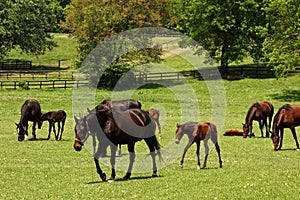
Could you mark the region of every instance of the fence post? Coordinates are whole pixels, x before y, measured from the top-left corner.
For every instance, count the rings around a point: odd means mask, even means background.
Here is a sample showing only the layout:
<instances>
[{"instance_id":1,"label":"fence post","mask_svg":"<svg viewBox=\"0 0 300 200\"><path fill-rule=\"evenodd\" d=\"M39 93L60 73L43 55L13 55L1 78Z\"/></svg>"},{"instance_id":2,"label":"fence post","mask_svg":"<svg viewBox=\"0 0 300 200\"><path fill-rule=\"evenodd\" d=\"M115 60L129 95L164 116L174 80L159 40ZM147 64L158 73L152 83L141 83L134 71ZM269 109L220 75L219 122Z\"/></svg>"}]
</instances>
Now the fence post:
<instances>
[{"instance_id":1,"label":"fence post","mask_svg":"<svg viewBox=\"0 0 300 200\"><path fill-rule=\"evenodd\" d=\"M40 90L42 87L42 81L40 81Z\"/></svg>"},{"instance_id":2,"label":"fence post","mask_svg":"<svg viewBox=\"0 0 300 200\"><path fill-rule=\"evenodd\" d=\"M16 89L16 85L17 81L14 81L14 89Z\"/></svg>"},{"instance_id":3,"label":"fence post","mask_svg":"<svg viewBox=\"0 0 300 200\"><path fill-rule=\"evenodd\" d=\"M61 62L62 61L58 60L58 69L60 69L60 66Z\"/></svg>"},{"instance_id":4,"label":"fence post","mask_svg":"<svg viewBox=\"0 0 300 200\"><path fill-rule=\"evenodd\" d=\"M53 80L53 84L52 82L53 90L55 87L55 80Z\"/></svg>"},{"instance_id":5,"label":"fence post","mask_svg":"<svg viewBox=\"0 0 300 200\"><path fill-rule=\"evenodd\" d=\"M67 87L66 81L67 82L68 81L64 80L65 88L66 90Z\"/></svg>"}]
</instances>

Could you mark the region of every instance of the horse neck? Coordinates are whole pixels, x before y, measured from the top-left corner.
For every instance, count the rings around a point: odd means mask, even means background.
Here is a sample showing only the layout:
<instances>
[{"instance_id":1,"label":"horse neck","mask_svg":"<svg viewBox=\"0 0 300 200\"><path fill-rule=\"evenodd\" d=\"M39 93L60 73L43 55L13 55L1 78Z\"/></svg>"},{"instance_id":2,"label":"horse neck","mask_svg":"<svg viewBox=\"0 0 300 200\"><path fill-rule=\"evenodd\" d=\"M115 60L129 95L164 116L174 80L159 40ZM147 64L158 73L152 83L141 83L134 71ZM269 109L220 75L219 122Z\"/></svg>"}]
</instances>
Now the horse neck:
<instances>
[{"instance_id":1,"label":"horse neck","mask_svg":"<svg viewBox=\"0 0 300 200\"><path fill-rule=\"evenodd\" d=\"M20 125L24 126L28 126L28 119L23 115L22 114L19 122Z\"/></svg>"},{"instance_id":2,"label":"horse neck","mask_svg":"<svg viewBox=\"0 0 300 200\"><path fill-rule=\"evenodd\" d=\"M251 107L248 112L246 117L245 122L248 126L252 123L254 112L255 114L256 108L255 107Z\"/></svg>"},{"instance_id":3,"label":"horse neck","mask_svg":"<svg viewBox=\"0 0 300 200\"><path fill-rule=\"evenodd\" d=\"M281 112L283 109L280 109L277 113L274 118L273 125L273 129L272 129L275 135L277 135L278 131L277 130L280 125L281 121L282 121L283 115Z\"/></svg>"}]
</instances>

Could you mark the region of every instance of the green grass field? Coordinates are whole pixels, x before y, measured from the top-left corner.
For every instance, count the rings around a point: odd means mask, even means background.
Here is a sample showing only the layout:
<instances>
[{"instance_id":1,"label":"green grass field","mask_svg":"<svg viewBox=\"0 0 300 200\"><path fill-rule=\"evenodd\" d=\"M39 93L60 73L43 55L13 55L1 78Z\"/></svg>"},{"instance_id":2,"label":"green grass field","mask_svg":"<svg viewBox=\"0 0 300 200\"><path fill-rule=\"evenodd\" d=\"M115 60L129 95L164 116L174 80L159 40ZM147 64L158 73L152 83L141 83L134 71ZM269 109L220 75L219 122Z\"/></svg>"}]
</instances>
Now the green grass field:
<instances>
[{"instance_id":1,"label":"green grass field","mask_svg":"<svg viewBox=\"0 0 300 200\"><path fill-rule=\"evenodd\" d=\"M223 82L226 92L226 109L225 124L222 130L219 126L221 155L223 160L223 169L218 168L218 158L215 150L211 151L206 170L196 170L196 146L191 147L186 156L183 170L179 166L179 162L186 139L180 147L173 152L162 150L164 158L175 157L175 161L158 171L159 178L151 178L151 171L143 173L134 173L131 180L125 181L120 180L125 175L125 171L117 171L117 180L113 183L101 182L95 168L92 156L87 149L77 153L73 148L74 136L73 104L73 90L69 89L45 90L0 90L0 122L1 126L0 137L0 172L1 176L0 187L0 199L299 199L299 180L300 176L299 165L299 151L294 150L295 143L289 130L286 130L282 151L274 152L272 143L270 138L260 138L258 124L254 121L254 132L257 137L244 139L240 137L226 137L221 134L227 129L241 129L247 110L251 104L257 101L268 100L272 102L276 110L285 103L300 104L300 92L299 77L290 77L286 79L246 79ZM50 141L42 140L18 142L14 123L19 121L20 113L20 107L26 98L35 98L40 101L43 112L52 110L65 109L68 115L65 130L62 141L55 141L52 133ZM162 132L163 136L160 142L164 148L173 143L176 123L180 122L181 108L172 89L183 87L175 84L169 87L155 87L141 88L132 92L132 98L140 100L144 108L157 107L163 110L165 114L164 124ZM205 81L191 80L190 83L198 100L201 121L209 121L211 116L211 101ZM97 103L106 98L110 98L114 94L105 90L98 90L95 97ZM48 125L46 122L41 130L37 130L37 138L46 138L48 133ZM145 142L138 142L136 148L138 153L146 150ZM109 176L110 172L109 166L102 164L103 169ZM124 157L128 156L125 151L126 147L124 146ZM140 161L136 160L136 164Z\"/></svg>"}]
</instances>

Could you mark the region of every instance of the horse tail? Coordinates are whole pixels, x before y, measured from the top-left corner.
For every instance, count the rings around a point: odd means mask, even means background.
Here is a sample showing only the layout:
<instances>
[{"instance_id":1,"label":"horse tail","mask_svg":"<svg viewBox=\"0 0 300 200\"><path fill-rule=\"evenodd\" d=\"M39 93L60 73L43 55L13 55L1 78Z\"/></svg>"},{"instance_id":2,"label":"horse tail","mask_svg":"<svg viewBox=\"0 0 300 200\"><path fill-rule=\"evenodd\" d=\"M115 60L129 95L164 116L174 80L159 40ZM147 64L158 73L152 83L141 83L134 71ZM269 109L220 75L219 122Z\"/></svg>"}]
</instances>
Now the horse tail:
<instances>
[{"instance_id":1,"label":"horse tail","mask_svg":"<svg viewBox=\"0 0 300 200\"><path fill-rule=\"evenodd\" d=\"M214 124L210 123L210 129L211 139L215 145L218 141L218 135L216 126Z\"/></svg>"}]
</instances>

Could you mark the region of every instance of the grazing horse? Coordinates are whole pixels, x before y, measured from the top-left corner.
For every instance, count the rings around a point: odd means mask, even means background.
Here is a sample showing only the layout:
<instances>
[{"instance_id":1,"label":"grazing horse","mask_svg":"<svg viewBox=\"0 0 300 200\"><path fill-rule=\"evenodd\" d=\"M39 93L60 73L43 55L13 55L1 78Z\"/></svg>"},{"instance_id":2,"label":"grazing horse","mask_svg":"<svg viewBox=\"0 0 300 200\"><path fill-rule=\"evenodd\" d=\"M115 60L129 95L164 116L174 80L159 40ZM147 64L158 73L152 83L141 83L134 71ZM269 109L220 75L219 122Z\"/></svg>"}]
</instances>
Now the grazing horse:
<instances>
[{"instance_id":1,"label":"grazing horse","mask_svg":"<svg viewBox=\"0 0 300 200\"><path fill-rule=\"evenodd\" d=\"M294 141L295 139L297 149L299 149L299 144L298 142L296 133L295 128L296 127L300 125L300 105L295 105L285 104L279 109L274 118L273 124L273 128L271 137L274 145L274 150L276 151L281 149L282 145L283 138L284 132L284 128L290 128L291 131L293 135Z\"/></svg>"},{"instance_id":2,"label":"grazing horse","mask_svg":"<svg viewBox=\"0 0 300 200\"><path fill-rule=\"evenodd\" d=\"M32 139L36 139L36 135L35 132L36 128L36 124L39 120L42 114L40 105L38 101L34 99L29 99L25 101L21 108L21 115L19 123L15 123L17 127L18 137L18 141L23 141L26 134L27 137L28 135L28 121L32 121L33 122L32 131Z\"/></svg>"},{"instance_id":3,"label":"grazing horse","mask_svg":"<svg viewBox=\"0 0 300 200\"><path fill-rule=\"evenodd\" d=\"M50 138L51 130L53 127L53 130L55 137L56 140L61 140L62 138L62 134L64 130L64 128L66 117L67 116L65 111L63 110L57 110L59 111L54 111L48 112L42 115L38 124L39 130L42 126L44 120L45 121L47 120L49 122L49 126L48 141ZM55 123L58 123L58 131L56 135L55 124ZM62 122L62 126L60 126L60 122Z\"/></svg>"},{"instance_id":4,"label":"grazing horse","mask_svg":"<svg viewBox=\"0 0 300 200\"><path fill-rule=\"evenodd\" d=\"M252 124L253 120L257 121L259 122L259 126L261 133L262 137L264 137L263 132L263 126L267 127L266 128L266 137L269 137L270 130L272 119L274 112L274 108L272 104L269 102L265 101L263 102L257 102L252 105L249 109L246 116L245 123L244 125L243 123L243 133L244 131L243 137L246 138L247 136L251 137L252 135ZM269 125L267 125L267 119L269 119Z\"/></svg>"},{"instance_id":5,"label":"grazing horse","mask_svg":"<svg viewBox=\"0 0 300 200\"><path fill-rule=\"evenodd\" d=\"M225 131L226 132L222 135L227 136L243 136L244 134L244 132L236 129L232 129ZM249 136L255 136L253 133Z\"/></svg>"},{"instance_id":6,"label":"grazing horse","mask_svg":"<svg viewBox=\"0 0 300 200\"><path fill-rule=\"evenodd\" d=\"M184 149L184 152L181 159L180 163L181 169L183 166L184 158L187 151L191 146L193 143L197 143L197 148L196 152L198 161L197 162L197 169L200 169L200 159L199 155L200 151L200 141L202 140L204 141L205 153L205 159L202 168L203 170L206 166L207 159L209 152L208 140L211 139L211 140L215 145L218 154L219 160L219 165L221 169L222 167L222 162L220 152L220 148L218 144L218 139L217 130L215 125L211 123L205 123L201 124L196 122L187 122L187 123L180 125L177 124L176 137L176 141L174 141L178 144L184 134L187 134L189 139L188 143Z\"/></svg>"},{"instance_id":7,"label":"grazing horse","mask_svg":"<svg viewBox=\"0 0 300 200\"><path fill-rule=\"evenodd\" d=\"M90 113L86 116L80 119L75 118L76 125L75 126L75 136L74 149L79 152L90 134L95 134L99 143L98 145L98 149L94 155L94 160L98 174L104 182L106 179L106 174L101 171L98 159L102 150L101 145L108 143L111 149L111 157L110 159L112 171L109 181L114 181L116 176L115 169L115 161L117 146L119 144L127 144L128 146L130 161L127 172L123 179L128 179L130 178L134 160L135 160L135 152L134 148L137 141L144 140L149 148L153 166L153 177L157 177L157 169L155 156L157 151L157 153L161 159L160 146L155 135L155 123L148 114L147 112L139 109L131 109L126 111L102 109L103 110L97 110L96 113Z\"/></svg>"}]
</instances>

